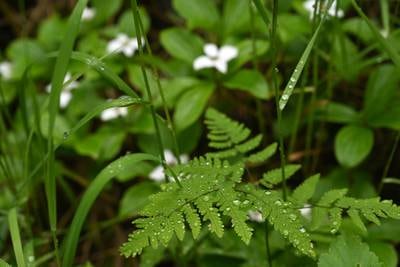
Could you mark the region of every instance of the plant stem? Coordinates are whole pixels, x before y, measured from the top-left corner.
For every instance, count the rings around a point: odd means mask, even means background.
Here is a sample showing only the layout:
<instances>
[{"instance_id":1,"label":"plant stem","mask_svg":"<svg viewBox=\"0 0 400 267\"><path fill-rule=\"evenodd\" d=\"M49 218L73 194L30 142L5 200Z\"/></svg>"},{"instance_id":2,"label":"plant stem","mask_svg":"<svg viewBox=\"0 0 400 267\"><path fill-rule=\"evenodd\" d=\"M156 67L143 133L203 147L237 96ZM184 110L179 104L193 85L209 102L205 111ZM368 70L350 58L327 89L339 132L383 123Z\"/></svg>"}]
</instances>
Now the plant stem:
<instances>
[{"instance_id":1,"label":"plant stem","mask_svg":"<svg viewBox=\"0 0 400 267\"><path fill-rule=\"evenodd\" d=\"M378 188L378 195L381 193L383 186L384 179L386 178L391 164L395 153L397 149L399 143L400 137L400 131L399 131L396 136L395 139L391 152L387 161L384 168L380 182Z\"/></svg>"},{"instance_id":2,"label":"plant stem","mask_svg":"<svg viewBox=\"0 0 400 267\"><path fill-rule=\"evenodd\" d=\"M153 122L155 128L158 145L160 157L161 157L162 165L165 173L166 173L167 165L165 160L164 151L164 147L161 136L159 124L158 123L152 95L147 75L145 68L141 66L142 75L144 79L146 91L148 99ZM138 10L138 6L136 0L131 0L131 4L133 13L135 27L136 35L137 33L138 49L139 53L142 54L145 52L143 50L142 37L145 34L141 30L140 26L139 17L140 15ZM181 188L182 187L177 176L173 175L173 178Z\"/></svg>"},{"instance_id":3,"label":"plant stem","mask_svg":"<svg viewBox=\"0 0 400 267\"><path fill-rule=\"evenodd\" d=\"M282 183L282 188L283 198L286 202L287 194L287 188L285 176L285 168L284 170L285 162L284 144L283 137L281 131L282 112L279 106L279 99L280 91L278 87L277 74L278 71L277 66L277 47L276 43L277 39L276 35L277 25L278 0L273 0L273 4L271 36L272 66L271 64L272 70L273 89L275 93L275 103L277 115L277 128L278 128L277 132L279 141L280 163L281 167Z\"/></svg>"}]
</instances>

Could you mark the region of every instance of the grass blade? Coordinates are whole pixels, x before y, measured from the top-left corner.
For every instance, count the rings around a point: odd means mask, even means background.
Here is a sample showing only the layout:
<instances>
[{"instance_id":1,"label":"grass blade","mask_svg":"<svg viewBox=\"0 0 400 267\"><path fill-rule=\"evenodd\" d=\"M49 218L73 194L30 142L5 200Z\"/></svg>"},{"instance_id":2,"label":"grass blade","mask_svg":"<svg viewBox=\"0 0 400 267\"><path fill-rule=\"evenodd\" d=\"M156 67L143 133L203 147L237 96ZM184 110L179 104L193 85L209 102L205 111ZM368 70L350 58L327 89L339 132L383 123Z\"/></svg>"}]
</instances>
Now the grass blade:
<instances>
[{"instance_id":1,"label":"grass blade","mask_svg":"<svg viewBox=\"0 0 400 267\"><path fill-rule=\"evenodd\" d=\"M367 24L370 29L377 40L382 47L388 54L395 65L399 68L400 68L400 56L397 52L395 48L396 47L393 47L389 41L384 38L383 37L379 30L368 18L362 10L355 0L351 0L352 4L356 11L359 15Z\"/></svg>"},{"instance_id":2,"label":"grass blade","mask_svg":"<svg viewBox=\"0 0 400 267\"><path fill-rule=\"evenodd\" d=\"M322 25L325 19L325 15L321 20L312 37L306 47L291 76L285 88L279 101L279 109L282 111L285 107L290 97L291 96L300 76L308 59L310 54L318 35Z\"/></svg>"},{"instance_id":3,"label":"grass blade","mask_svg":"<svg viewBox=\"0 0 400 267\"><path fill-rule=\"evenodd\" d=\"M26 266L25 259L23 252L22 244L21 241L19 228L16 208L14 207L9 211L8 216L8 220L10 233L14 251L18 267L24 267Z\"/></svg>"},{"instance_id":4,"label":"grass blade","mask_svg":"<svg viewBox=\"0 0 400 267\"><path fill-rule=\"evenodd\" d=\"M68 21L65 37L61 45L59 54L56 60L51 82L52 89L50 95L50 101L48 109L49 113L48 143L47 150L49 154L47 168L47 178L45 182L46 195L48 207L49 221L56 253L57 262L59 262L58 249L56 233L57 223L56 188L56 184L54 170L54 164L53 133L56 115L59 107L59 101L64 79L68 66L73 48L74 43L79 31L79 28L83 11L87 4L88 0L79 0L74 9L71 16Z\"/></svg>"},{"instance_id":5,"label":"grass blade","mask_svg":"<svg viewBox=\"0 0 400 267\"><path fill-rule=\"evenodd\" d=\"M73 260L75 256L76 248L78 243L80 232L86 217L91 207L98 196L109 181L127 168L131 168L131 165L144 161L152 161L159 162L159 159L153 155L140 153L124 156L111 163L100 172L90 185L84 194L81 200L72 222L65 241L63 249L64 253L62 263L62 267L69 267L73 265Z\"/></svg>"}]
</instances>

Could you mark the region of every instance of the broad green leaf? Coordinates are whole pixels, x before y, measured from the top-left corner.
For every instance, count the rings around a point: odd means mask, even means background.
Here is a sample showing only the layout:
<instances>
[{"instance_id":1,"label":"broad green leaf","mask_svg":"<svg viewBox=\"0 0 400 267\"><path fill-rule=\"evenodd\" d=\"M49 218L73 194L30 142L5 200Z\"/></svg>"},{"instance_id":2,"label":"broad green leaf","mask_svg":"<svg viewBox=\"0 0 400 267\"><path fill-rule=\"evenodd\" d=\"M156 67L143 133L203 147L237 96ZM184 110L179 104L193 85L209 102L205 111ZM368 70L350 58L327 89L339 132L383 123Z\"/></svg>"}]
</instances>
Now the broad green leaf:
<instances>
[{"instance_id":1,"label":"broad green leaf","mask_svg":"<svg viewBox=\"0 0 400 267\"><path fill-rule=\"evenodd\" d=\"M383 65L374 70L370 76L368 80L367 88L365 94L364 99L364 103L363 114L367 119L377 117L384 116L384 113L388 108L393 98L395 97L398 90L398 80L399 80L396 69L393 65Z\"/></svg>"},{"instance_id":2,"label":"broad green leaf","mask_svg":"<svg viewBox=\"0 0 400 267\"><path fill-rule=\"evenodd\" d=\"M103 23L112 16L121 8L122 0L105 1L103 0L92 0L92 6L95 10L95 16L93 20L96 24L101 23Z\"/></svg>"},{"instance_id":3,"label":"broad green leaf","mask_svg":"<svg viewBox=\"0 0 400 267\"><path fill-rule=\"evenodd\" d=\"M179 14L186 19L189 28L201 28L211 30L216 30L216 26L219 20L219 14L214 0L200 0L202 1L194 0L173 0L173 5Z\"/></svg>"},{"instance_id":4,"label":"broad green leaf","mask_svg":"<svg viewBox=\"0 0 400 267\"><path fill-rule=\"evenodd\" d=\"M186 128L196 121L200 117L204 110L207 104L209 98L214 90L214 84L206 83L196 85L192 88L184 93L179 99L176 106L174 116L174 122L178 130L182 130Z\"/></svg>"},{"instance_id":5,"label":"broad green leaf","mask_svg":"<svg viewBox=\"0 0 400 267\"><path fill-rule=\"evenodd\" d=\"M0 267L11 267L11 265L7 263L7 262L2 259L0 259Z\"/></svg>"},{"instance_id":6,"label":"broad green leaf","mask_svg":"<svg viewBox=\"0 0 400 267\"><path fill-rule=\"evenodd\" d=\"M119 158L111 163L98 174L85 192L80 202L68 231L66 238L64 242L63 251L62 267L68 267L72 266L81 230L87 216L96 199L107 184L117 175L130 165L136 165L143 161L152 161L157 162L160 160L156 157L148 154L139 153L137 154L132 154Z\"/></svg>"},{"instance_id":7,"label":"broad green leaf","mask_svg":"<svg viewBox=\"0 0 400 267\"><path fill-rule=\"evenodd\" d=\"M224 32L224 38L228 37L229 35L241 33L248 31L250 26L250 18L249 5L249 1L235 0L226 0L224 2L223 15L222 19L223 23L222 27Z\"/></svg>"},{"instance_id":8,"label":"broad green leaf","mask_svg":"<svg viewBox=\"0 0 400 267\"><path fill-rule=\"evenodd\" d=\"M59 44L60 44L63 39L63 32L64 34L66 28L66 24L57 14L53 14L52 16L45 20L41 23L38 29L37 38L40 43L45 47L46 47L48 51L55 50Z\"/></svg>"},{"instance_id":9,"label":"broad green leaf","mask_svg":"<svg viewBox=\"0 0 400 267\"><path fill-rule=\"evenodd\" d=\"M58 143L62 141L64 137L64 133L69 131L70 127L68 123L63 116L59 115L57 115L55 119L54 129L53 136L55 142ZM49 114L47 112L41 115L41 129L43 136L48 138L49 123L48 122L49 118Z\"/></svg>"},{"instance_id":10,"label":"broad green leaf","mask_svg":"<svg viewBox=\"0 0 400 267\"><path fill-rule=\"evenodd\" d=\"M358 74L361 69L362 65L360 53L358 51L357 47L348 37L343 34L337 34L332 45L333 45L332 56L331 55L333 65L335 66L336 70L340 76L349 81L354 81L357 77Z\"/></svg>"},{"instance_id":11,"label":"broad green leaf","mask_svg":"<svg viewBox=\"0 0 400 267\"><path fill-rule=\"evenodd\" d=\"M360 39L365 43L366 43L370 42L373 37L373 35L370 30L367 23L363 20L359 18L349 18L344 21L342 25L343 30L350 33L354 35Z\"/></svg>"},{"instance_id":12,"label":"broad green leaf","mask_svg":"<svg viewBox=\"0 0 400 267\"><path fill-rule=\"evenodd\" d=\"M238 72L231 75L228 79L224 81L224 86L231 89L238 89L246 91L260 99L267 99L271 96L270 92L269 87L262 74L256 70L242 70Z\"/></svg>"},{"instance_id":13,"label":"broad green leaf","mask_svg":"<svg viewBox=\"0 0 400 267\"><path fill-rule=\"evenodd\" d=\"M229 65L231 66L230 71L239 69L242 65L252 60L254 56L253 45L253 44L252 40L245 40L240 42L235 45L238 48L239 52L238 57L232 61L233 62ZM262 55L267 51L269 47L269 43L265 41L260 40L256 40L255 44L256 56L258 57Z\"/></svg>"},{"instance_id":14,"label":"broad green leaf","mask_svg":"<svg viewBox=\"0 0 400 267\"><path fill-rule=\"evenodd\" d=\"M342 127L335 138L335 155L339 163L344 166L349 168L354 167L361 163L368 155L373 147L374 139L373 132L371 129L353 125Z\"/></svg>"},{"instance_id":15,"label":"broad green leaf","mask_svg":"<svg viewBox=\"0 0 400 267\"><path fill-rule=\"evenodd\" d=\"M317 185L319 180L320 175L316 174L308 178L300 185L295 189L292 195L293 198L297 200L301 203L306 203L314 194Z\"/></svg>"},{"instance_id":16,"label":"broad green leaf","mask_svg":"<svg viewBox=\"0 0 400 267\"><path fill-rule=\"evenodd\" d=\"M379 259L383 264L383 266L388 267L394 267L398 266L398 258L397 253L395 248L392 244L381 242L372 242L370 243L369 244L370 250L377 255Z\"/></svg>"},{"instance_id":17,"label":"broad green leaf","mask_svg":"<svg viewBox=\"0 0 400 267\"><path fill-rule=\"evenodd\" d=\"M128 10L123 13L119 19L117 28L115 34L122 32L127 34L131 37L133 36L137 36L136 32L135 27L134 19L132 11ZM150 26L150 21L146 12L144 9L139 9L139 12L143 23L144 31L147 32Z\"/></svg>"},{"instance_id":18,"label":"broad green leaf","mask_svg":"<svg viewBox=\"0 0 400 267\"><path fill-rule=\"evenodd\" d=\"M396 98L395 98L387 105L385 110L378 116L372 116L368 118L368 124L373 127L380 127L389 128L395 130L400 130L400 99Z\"/></svg>"},{"instance_id":19,"label":"broad green leaf","mask_svg":"<svg viewBox=\"0 0 400 267\"><path fill-rule=\"evenodd\" d=\"M124 217L128 215L132 216L138 213L148 202L148 197L154 193L159 192L159 186L151 182L143 182L130 187L124 194L120 202L119 211L119 216ZM137 168L141 166L136 166ZM129 166L126 167L129 168Z\"/></svg>"},{"instance_id":20,"label":"broad green leaf","mask_svg":"<svg viewBox=\"0 0 400 267\"><path fill-rule=\"evenodd\" d=\"M171 28L163 31L160 36L161 45L166 49L169 54L178 59L180 59L192 65L195 58L199 56L203 53L203 42L201 38L184 29L176 28Z\"/></svg>"},{"instance_id":21,"label":"broad green leaf","mask_svg":"<svg viewBox=\"0 0 400 267\"><path fill-rule=\"evenodd\" d=\"M45 52L38 42L36 40L26 39L17 39L8 46L7 51L7 57L11 60L13 64L12 69L12 78L21 78L26 68L31 65L35 62L45 57ZM36 76L44 74L46 69L46 65L35 65L31 71L31 75Z\"/></svg>"},{"instance_id":22,"label":"broad green leaf","mask_svg":"<svg viewBox=\"0 0 400 267\"><path fill-rule=\"evenodd\" d=\"M301 16L287 13L283 14L278 16L279 26L277 30L280 38L285 45L295 40L299 40L300 38L304 38L304 35L309 33L311 30L308 21Z\"/></svg>"},{"instance_id":23,"label":"broad green leaf","mask_svg":"<svg viewBox=\"0 0 400 267\"><path fill-rule=\"evenodd\" d=\"M382 265L379 261L378 257L374 253L370 251L368 245L361 242L359 237L355 236L339 236L331 245L328 252L321 255L317 265L320 267L344 266L353 267L359 266L368 267L381 267Z\"/></svg>"},{"instance_id":24,"label":"broad green leaf","mask_svg":"<svg viewBox=\"0 0 400 267\"><path fill-rule=\"evenodd\" d=\"M102 160L110 159L116 155L119 151L121 147L126 134L123 131L115 132L114 128L108 127L103 127L96 132L78 140L74 143L74 147L77 152L81 155L89 156L95 159Z\"/></svg>"},{"instance_id":25,"label":"broad green leaf","mask_svg":"<svg viewBox=\"0 0 400 267\"><path fill-rule=\"evenodd\" d=\"M336 123L353 123L358 121L359 120L359 116L358 112L351 107L341 103L333 102L328 102L327 104L317 109L317 119L324 121L326 121Z\"/></svg>"}]
</instances>

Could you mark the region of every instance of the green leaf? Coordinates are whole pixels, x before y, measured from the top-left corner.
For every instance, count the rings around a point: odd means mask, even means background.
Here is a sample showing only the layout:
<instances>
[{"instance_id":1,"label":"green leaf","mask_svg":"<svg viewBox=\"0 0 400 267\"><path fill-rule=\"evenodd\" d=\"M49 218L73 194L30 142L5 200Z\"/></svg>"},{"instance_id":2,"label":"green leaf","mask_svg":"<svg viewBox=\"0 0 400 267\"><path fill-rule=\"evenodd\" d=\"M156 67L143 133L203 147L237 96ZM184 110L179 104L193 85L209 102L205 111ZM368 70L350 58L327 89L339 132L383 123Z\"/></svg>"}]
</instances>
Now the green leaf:
<instances>
[{"instance_id":1,"label":"green leaf","mask_svg":"<svg viewBox=\"0 0 400 267\"><path fill-rule=\"evenodd\" d=\"M373 243L369 243L370 250L377 255L379 259L383 264L383 266L388 267L394 267L398 266L398 258L397 253L395 248L392 244L381 242L371 242Z\"/></svg>"},{"instance_id":2,"label":"green leaf","mask_svg":"<svg viewBox=\"0 0 400 267\"><path fill-rule=\"evenodd\" d=\"M174 122L178 130L182 130L186 128L192 124L200 117L204 110L207 104L209 98L213 92L215 85L210 83L204 83L193 86L194 87L184 93L179 99L176 106L174 116Z\"/></svg>"},{"instance_id":3,"label":"green leaf","mask_svg":"<svg viewBox=\"0 0 400 267\"><path fill-rule=\"evenodd\" d=\"M200 0L202 1L195 0L174 0L173 5L179 14L186 19L189 28L201 28L211 30L216 30L215 25L216 26L219 20L219 14L214 0Z\"/></svg>"},{"instance_id":4,"label":"green leaf","mask_svg":"<svg viewBox=\"0 0 400 267\"><path fill-rule=\"evenodd\" d=\"M365 93L364 99L364 103L363 114L366 117L367 121L371 118L384 116L384 112L386 111L392 100L396 95L398 87L398 76L396 68L392 65L383 65L373 71L368 80L367 89Z\"/></svg>"},{"instance_id":5,"label":"green leaf","mask_svg":"<svg viewBox=\"0 0 400 267\"><path fill-rule=\"evenodd\" d=\"M96 12L95 16L92 20L97 24L102 23L104 22L111 17L120 9L122 4L122 0L105 1L103 0L92 0L91 3Z\"/></svg>"},{"instance_id":6,"label":"green leaf","mask_svg":"<svg viewBox=\"0 0 400 267\"><path fill-rule=\"evenodd\" d=\"M320 175L316 174L308 178L300 185L295 189L292 195L292 197L296 199L298 202L302 203L306 203L313 195L315 191L317 184L318 184Z\"/></svg>"},{"instance_id":7,"label":"green leaf","mask_svg":"<svg viewBox=\"0 0 400 267\"><path fill-rule=\"evenodd\" d=\"M110 159L116 155L119 151L121 147L126 135L123 131L115 132L115 129L110 127L103 127L95 133L89 135L84 138L78 140L74 143L74 147L79 154L82 155L89 156L95 159L103 160ZM108 142L104 142L105 139Z\"/></svg>"},{"instance_id":8,"label":"green leaf","mask_svg":"<svg viewBox=\"0 0 400 267\"><path fill-rule=\"evenodd\" d=\"M345 104L333 102L328 102L326 105L321 107L317 109L317 119L324 121L326 121L336 123L353 123L358 121L359 119L359 115L357 111L353 109L353 107L345 105Z\"/></svg>"},{"instance_id":9,"label":"green leaf","mask_svg":"<svg viewBox=\"0 0 400 267\"><path fill-rule=\"evenodd\" d=\"M12 266L5 261L1 259L0 260L0 267L10 267Z\"/></svg>"},{"instance_id":10,"label":"green leaf","mask_svg":"<svg viewBox=\"0 0 400 267\"><path fill-rule=\"evenodd\" d=\"M378 258L374 253L370 251L368 245L361 242L359 237L355 236L339 236L331 245L328 252L322 254L318 262L319 267L346 266L350 266L354 267L358 266L369 267L378 267L382 266Z\"/></svg>"},{"instance_id":11,"label":"green leaf","mask_svg":"<svg viewBox=\"0 0 400 267\"><path fill-rule=\"evenodd\" d=\"M234 34L244 33L248 30L250 26L250 22L249 1L235 0L224 0L223 17L223 24L222 28L224 32L224 38Z\"/></svg>"},{"instance_id":12,"label":"green leaf","mask_svg":"<svg viewBox=\"0 0 400 267\"><path fill-rule=\"evenodd\" d=\"M184 29L176 28L170 28L161 32L160 39L162 46L166 49L169 54L178 59L180 59L191 65L193 64L194 59L202 54L203 50L203 42L201 38Z\"/></svg>"},{"instance_id":13,"label":"green leaf","mask_svg":"<svg viewBox=\"0 0 400 267\"><path fill-rule=\"evenodd\" d=\"M115 34L122 32L127 34L131 37L133 36L137 36L136 31L133 14L132 11L128 10L123 13L119 19L118 24L118 28ZM143 23L143 27L145 32L147 32L150 26L150 21L146 12L144 9L139 9L139 13Z\"/></svg>"},{"instance_id":14,"label":"green leaf","mask_svg":"<svg viewBox=\"0 0 400 267\"><path fill-rule=\"evenodd\" d=\"M264 185L268 187L278 184L282 182L282 168L278 168L276 169L271 170L264 174L260 182ZM297 172L301 167L301 165L293 164L288 164L284 166L285 175L285 179L287 179L293 176L295 172Z\"/></svg>"},{"instance_id":15,"label":"green leaf","mask_svg":"<svg viewBox=\"0 0 400 267\"><path fill-rule=\"evenodd\" d=\"M236 44L237 47L239 51L238 57L232 61L231 65L231 70L238 70L241 66L247 62L248 62L254 58L253 53L254 55L253 48L253 41L248 39L246 39ZM257 58L258 57L262 55L267 51L269 47L269 43L265 41L257 40L255 42L256 54Z\"/></svg>"},{"instance_id":16,"label":"green leaf","mask_svg":"<svg viewBox=\"0 0 400 267\"><path fill-rule=\"evenodd\" d=\"M134 164L135 165L140 162L150 160L150 161L159 162L158 158L152 155L140 153L124 156L112 162L98 174L85 192L76 211L70 227L67 234L66 239L63 246L64 250L62 265L62 267L69 267L73 265L73 261L80 234L83 224L90 209L98 196L111 179L117 175L130 165Z\"/></svg>"},{"instance_id":17,"label":"green leaf","mask_svg":"<svg viewBox=\"0 0 400 267\"><path fill-rule=\"evenodd\" d=\"M143 182L136 185L130 187L124 194L120 202L119 211L119 216L124 217L128 215L133 215L138 214L139 210L141 210L149 201L148 197L153 194L159 191L159 187L155 184L147 181L148 182ZM126 168L130 168L127 165ZM137 168L140 166L134 166Z\"/></svg>"},{"instance_id":18,"label":"green leaf","mask_svg":"<svg viewBox=\"0 0 400 267\"><path fill-rule=\"evenodd\" d=\"M11 239L18 267L24 267L26 266L24 253L23 252L21 238L18 220L18 216L16 208L13 208L9 211L8 216L8 225L11 237Z\"/></svg>"},{"instance_id":19,"label":"green leaf","mask_svg":"<svg viewBox=\"0 0 400 267\"><path fill-rule=\"evenodd\" d=\"M387 105L385 110L378 116L371 116L368 118L368 122L370 126L378 128L378 127L382 127L391 129L396 130L400 130L400 100L396 97L395 99L391 99L393 100Z\"/></svg>"},{"instance_id":20,"label":"green leaf","mask_svg":"<svg viewBox=\"0 0 400 267\"><path fill-rule=\"evenodd\" d=\"M224 86L231 89L238 89L246 91L260 99L267 99L271 97L271 93L270 92L269 87L263 76L259 71L255 70L241 70L232 75L226 80L224 82Z\"/></svg>"},{"instance_id":21,"label":"green leaf","mask_svg":"<svg viewBox=\"0 0 400 267\"><path fill-rule=\"evenodd\" d=\"M56 49L63 39L63 35L65 31L66 27L66 23L56 14L53 14L52 16L45 20L41 23L38 30L37 37L38 41L50 51Z\"/></svg>"},{"instance_id":22,"label":"green leaf","mask_svg":"<svg viewBox=\"0 0 400 267\"><path fill-rule=\"evenodd\" d=\"M336 136L335 141L335 155L340 164L344 166L349 168L354 167L361 163L368 155L372 148L374 140L373 133L371 129L353 125L349 125L351 126L346 126L341 129Z\"/></svg>"}]
</instances>

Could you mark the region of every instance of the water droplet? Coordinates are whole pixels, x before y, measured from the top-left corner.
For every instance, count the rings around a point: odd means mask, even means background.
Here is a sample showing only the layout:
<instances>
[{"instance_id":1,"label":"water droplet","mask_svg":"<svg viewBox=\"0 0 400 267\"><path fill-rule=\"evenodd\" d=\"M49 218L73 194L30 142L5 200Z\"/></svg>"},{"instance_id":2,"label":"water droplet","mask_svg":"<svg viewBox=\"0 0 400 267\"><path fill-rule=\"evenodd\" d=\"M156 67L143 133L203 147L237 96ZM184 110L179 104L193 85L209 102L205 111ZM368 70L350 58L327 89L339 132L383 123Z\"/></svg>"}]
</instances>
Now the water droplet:
<instances>
[{"instance_id":1,"label":"water droplet","mask_svg":"<svg viewBox=\"0 0 400 267\"><path fill-rule=\"evenodd\" d=\"M282 205L282 202L278 200L274 202L275 205L280 206Z\"/></svg>"},{"instance_id":2,"label":"water droplet","mask_svg":"<svg viewBox=\"0 0 400 267\"><path fill-rule=\"evenodd\" d=\"M32 255L28 257L28 261L31 262L33 262L35 260L34 255L33 257Z\"/></svg>"},{"instance_id":3,"label":"water droplet","mask_svg":"<svg viewBox=\"0 0 400 267\"><path fill-rule=\"evenodd\" d=\"M297 216L295 214L291 214L290 213L289 218L294 221L295 219L296 221Z\"/></svg>"},{"instance_id":4,"label":"water droplet","mask_svg":"<svg viewBox=\"0 0 400 267\"><path fill-rule=\"evenodd\" d=\"M267 195L270 195L271 193L271 191L265 191L266 196Z\"/></svg>"},{"instance_id":5,"label":"water droplet","mask_svg":"<svg viewBox=\"0 0 400 267\"><path fill-rule=\"evenodd\" d=\"M68 133L67 131L63 133L63 139L66 140L69 136L69 131Z\"/></svg>"},{"instance_id":6,"label":"water droplet","mask_svg":"<svg viewBox=\"0 0 400 267\"><path fill-rule=\"evenodd\" d=\"M277 72L278 74L279 70L276 66L274 70L276 71L274 72Z\"/></svg>"},{"instance_id":7,"label":"water droplet","mask_svg":"<svg viewBox=\"0 0 400 267\"><path fill-rule=\"evenodd\" d=\"M336 225L334 226L338 225L338 222L337 221L333 221L333 225Z\"/></svg>"},{"instance_id":8,"label":"water droplet","mask_svg":"<svg viewBox=\"0 0 400 267\"><path fill-rule=\"evenodd\" d=\"M232 209L228 207L227 209L226 207L226 211L230 211Z\"/></svg>"},{"instance_id":9,"label":"water droplet","mask_svg":"<svg viewBox=\"0 0 400 267\"><path fill-rule=\"evenodd\" d=\"M232 202L236 205L240 205L241 202L239 200L235 200Z\"/></svg>"},{"instance_id":10,"label":"water droplet","mask_svg":"<svg viewBox=\"0 0 400 267\"><path fill-rule=\"evenodd\" d=\"M295 82L296 80L293 76L290 80L291 82Z\"/></svg>"},{"instance_id":11,"label":"water droplet","mask_svg":"<svg viewBox=\"0 0 400 267\"><path fill-rule=\"evenodd\" d=\"M283 94L282 97L283 100L288 100L289 99L289 95L287 94Z\"/></svg>"},{"instance_id":12,"label":"water droplet","mask_svg":"<svg viewBox=\"0 0 400 267\"><path fill-rule=\"evenodd\" d=\"M203 199L205 201L209 201L209 196L204 196Z\"/></svg>"},{"instance_id":13,"label":"water droplet","mask_svg":"<svg viewBox=\"0 0 400 267\"><path fill-rule=\"evenodd\" d=\"M338 230L334 228L330 230L330 233L335 234L337 231Z\"/></svg>"},{"instance_id":14,"label":"water droplet","mask_svg":"<svg viewBox=\"0 0 400 267\"><path fill-rule=\"evenodd\" d=\"M249 203L249 201L248 200L244 200L243 203L244 205L248 205Z\"/></svg>"},{"instance_id":15,"label":"water droplet","mask_svg":"<svg viewBox=\"0 0 400 267\"><path fill-rule=\"evenodd\" d=\"M287 210L285 209L281 211L285 214L287 213Z\"/></svg>"},{"instance_id":16,"label":"water droplet","mask_svg":"<svg viewBox=\"0 0 400 267\"><path fill-rule=\"evenodd\" d=\"M282 102L279 104L279 107L282 111L284 109L285 105L286 104Z\"/></svg>"},{"instance_id":17,"label":"water droplet","mask_svg":"<svg viewBox=\"0 0 400 267\"><path fill-rule=\"evenodd\" d=\"M290 233L286 230L284 230L283 233L284 236L286 236Z\"/></svg>"},{"instance_id":18,"label":"water droplet","mask_svg":"<svg viewBox=\"0 0 400 267\"><path fill-rule=\"evenodd\" d=\"M302 227L302 229L301 227L299 231L303 233L307 232L306 231L305 228Z\"/></svg>"},{"instance_id":19,"label":"water droplet","mask_svg":"<svg viewBox=\"0 0 400 267\"><path fill-rule=\"evenodd\" d=\"M292 84L291 83L288 87L289 89L293 89L294 88Z\"/></svg>"}]
</instances>

